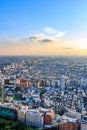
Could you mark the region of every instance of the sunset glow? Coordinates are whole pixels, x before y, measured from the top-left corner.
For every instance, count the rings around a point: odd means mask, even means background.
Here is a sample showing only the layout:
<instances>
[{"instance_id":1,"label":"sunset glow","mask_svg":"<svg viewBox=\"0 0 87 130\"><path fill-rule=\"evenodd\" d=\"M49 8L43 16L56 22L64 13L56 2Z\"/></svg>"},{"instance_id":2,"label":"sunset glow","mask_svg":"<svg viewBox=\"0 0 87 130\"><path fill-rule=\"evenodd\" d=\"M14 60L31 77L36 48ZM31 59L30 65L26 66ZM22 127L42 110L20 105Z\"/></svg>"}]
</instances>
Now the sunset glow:
<instances>
[{"instance_id":1,"label":"sunset glow","mask_svg":"<svg viewBox=\"0 0 87 130\"><path fill-rule=\"evenodd\" d=\"M0 0L0 29L0 55L87 55L87 37L86 33L87 29L86 23L87 25L87 16L86 18L87 10L87 2L86 0L80 1L82 0L72 1L66 1L62 0L62 1L55 0L50 2L50 0L45 0L43 1L37 0L37 2L34 0L29 1L29 0L24 1L24 0L19 1L15 0L16 1L6 0Z\"/></svg>"}]
</instances>

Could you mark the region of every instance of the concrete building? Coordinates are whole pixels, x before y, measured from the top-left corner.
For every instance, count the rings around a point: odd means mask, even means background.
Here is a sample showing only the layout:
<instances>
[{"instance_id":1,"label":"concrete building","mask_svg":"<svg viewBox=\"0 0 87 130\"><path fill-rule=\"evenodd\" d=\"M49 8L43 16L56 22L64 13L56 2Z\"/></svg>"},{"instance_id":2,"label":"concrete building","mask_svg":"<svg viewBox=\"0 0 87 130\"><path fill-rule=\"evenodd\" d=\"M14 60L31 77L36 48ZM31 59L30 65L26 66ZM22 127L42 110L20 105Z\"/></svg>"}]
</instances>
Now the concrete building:
<instances>
[{"instance_id":1,"label":"concrete building","mask_svg":"<svg viewBox=\"0 0 87 130\"><path fill-rule=\"evenodd\" d=\"M64 90L65 86L65 76L63 74L62 77L60 79L60 84L61 88L63 88Z\"/></svg>"},{"instance_id":2,"label":"concrete building","mask_svg":"<svg viewBox=\"0 0 87 130\"><path fill-rule=\"evenodd\" d=\"M26 119L26 113L28 110L28 106L21 106L19 110L18 109L18 114L17 118L19 122L24 123L25 123Z\"/></svg>"},{"instance_id":3,"label":"concrete building","mask_svg":"<svg viewBox=\"0 0 87 130\"><path fill-rule=\"evenodd\" d=\"M83 113L85 114L82 114L81 121L81 130L87 130L87 113Z\"/></svg>"},{"instance_id":4,"label":"concrete building","mask_svg":"<svg viewBox=\"0 0 87 130\"><path fill-rule=\"evenodd\" d=\"M20 87L31 87L32 85L29 79L22 78L17 80L17 85Z\"/></svg>"},{"instance_id":5,"label":"concrete building","mask_svg":"<svg viewBox=\"0 0 87 130\"><path fill-rule=\"evenodd\" d=\"M26 114L26 124L30 126L33 126L43 128L44 124L44 114L34 109L29 109L27 113Z\"/></svg>"},{"instance_id":6,"label":"concrete building","mask_svg":"<svg viewBox=\"0 0 87 130\"><path fill-rule=\"evenodd\" d=\"M78 130L78 125L74 123L70 122L62 122L60 123L59 124L59 130ZM85 130L85 129L84 128L84 130Z\"/></svg>"},{"instance_id":7,"label":"concrete building","mask_svg":"<svg viewBox=\"0 0 87 130\"><path fill-rule=\"evenodd\" d=\"M54 87L60 87L60 80L53 80L51 84L53 88Z\"/></svg>"},{"instance_id":8,"label":"concrete building","mask_svg":"<svg viewBox=\"0 0 87 130\"><path fill-rule=\"evenodd\" d=\"M54 119L55 115L53 110L49 109L44 109L42 108L38 110L43 113L44 113L44 123L47 124L51 124L52 119Z\"/></svg>"}]
</instances>

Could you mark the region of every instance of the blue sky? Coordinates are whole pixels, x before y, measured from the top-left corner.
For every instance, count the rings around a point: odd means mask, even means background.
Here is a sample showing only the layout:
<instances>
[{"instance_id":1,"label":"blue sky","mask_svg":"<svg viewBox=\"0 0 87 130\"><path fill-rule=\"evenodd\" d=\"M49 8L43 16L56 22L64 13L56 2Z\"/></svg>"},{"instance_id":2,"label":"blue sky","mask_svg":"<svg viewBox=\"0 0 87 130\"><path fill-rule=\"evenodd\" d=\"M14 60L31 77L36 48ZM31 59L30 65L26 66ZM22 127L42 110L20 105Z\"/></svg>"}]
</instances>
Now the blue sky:
<instances>
[{"instance_id":1,"label":"blue sky","mask_svg":"<svg viewBox=\"0 0 87 130\"><path fill-rule=\"evenodd\" d=\"M74 39L76 42L82 35L82 39L81 38L80 43L83 39L83 42L85 38L86 40L87 28L87 0L0 0L0 41L1 41L4 39L5 47L7 44L5 43L9 41L6 40L11 39L12 41L12 38L17 40L30 36L30 35L43 34L49 37L49 35L46 29L47 28L51 28L51 32L53 30L56 30L57 34L59 32L67 32L65 36L60 38L61 39ZM0 43L1 45L2 43L0 42ZM14 44L14 42L11 43ZM81 42L80 45L81 47Z\"/></svg>"}]
</instances>

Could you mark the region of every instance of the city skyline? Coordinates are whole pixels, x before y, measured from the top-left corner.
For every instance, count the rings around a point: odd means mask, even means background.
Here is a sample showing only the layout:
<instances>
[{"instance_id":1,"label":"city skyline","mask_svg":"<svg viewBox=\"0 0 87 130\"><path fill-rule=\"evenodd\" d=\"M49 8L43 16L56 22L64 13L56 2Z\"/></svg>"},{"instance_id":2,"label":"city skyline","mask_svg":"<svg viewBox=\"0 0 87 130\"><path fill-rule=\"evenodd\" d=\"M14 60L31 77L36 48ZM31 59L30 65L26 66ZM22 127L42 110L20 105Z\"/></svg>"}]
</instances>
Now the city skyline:
<instances>
[{"instance_id":1,"label":"city skyline","mask_svg":"<svg viewBox=\"0 0 87 130\"><path fill-rule=\"evenodd\" d=\"M0 0L0 29L0 55L87 55L87 36L86 38L87 32L87 28L86 24L87 22L87 18L86 13L87 15L87 10L86 5L87 7L87 2L86 0L80 1L82 0L70 0L72 1L66 0L67 1L62 0L60 1L56 0L50 1L51 0L46 0L42 1L38 0L37 1L33 0L29 1L30 0L23 1L25 0L12 0L14 1L8 0Z\"/></svg>"}]
</instances>

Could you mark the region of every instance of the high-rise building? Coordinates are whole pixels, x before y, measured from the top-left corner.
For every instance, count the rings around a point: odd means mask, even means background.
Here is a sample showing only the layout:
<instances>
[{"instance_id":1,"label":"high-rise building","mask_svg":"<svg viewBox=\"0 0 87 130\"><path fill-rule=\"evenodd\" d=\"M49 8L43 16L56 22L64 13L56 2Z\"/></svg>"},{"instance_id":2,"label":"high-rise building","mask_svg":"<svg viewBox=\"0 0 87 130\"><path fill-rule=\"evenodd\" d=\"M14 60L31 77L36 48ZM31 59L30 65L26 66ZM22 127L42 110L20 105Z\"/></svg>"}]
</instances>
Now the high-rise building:
<instances>
[{"instance_id":1,"label":"high-rise building","mask_svg":"<svg viewBox=\"0 0 87 130\"><path fill-rule=\"evenodd\" d=\"M44 124L44 114L34 109L29 109L27 113L26 114L26 124L30 126L33 126L43 128Z\"/></svg>"},{"instance_id":2,"label":"high-rise building","mask_svg":"<svg viewBox=\"0 0 87 130\"><path fill-rule=\"evenodd\" d=\"M60 80L60 84L61 88L63 88L64 90L65 86L65 76L63 74Z\"/></svg>"}]
</instances>

